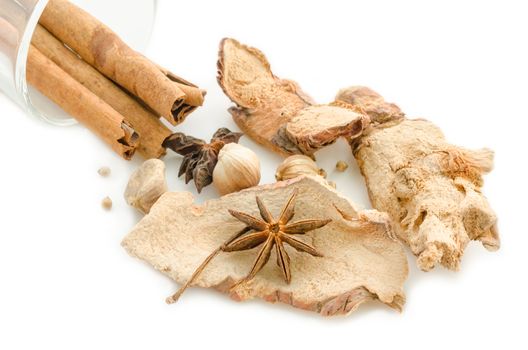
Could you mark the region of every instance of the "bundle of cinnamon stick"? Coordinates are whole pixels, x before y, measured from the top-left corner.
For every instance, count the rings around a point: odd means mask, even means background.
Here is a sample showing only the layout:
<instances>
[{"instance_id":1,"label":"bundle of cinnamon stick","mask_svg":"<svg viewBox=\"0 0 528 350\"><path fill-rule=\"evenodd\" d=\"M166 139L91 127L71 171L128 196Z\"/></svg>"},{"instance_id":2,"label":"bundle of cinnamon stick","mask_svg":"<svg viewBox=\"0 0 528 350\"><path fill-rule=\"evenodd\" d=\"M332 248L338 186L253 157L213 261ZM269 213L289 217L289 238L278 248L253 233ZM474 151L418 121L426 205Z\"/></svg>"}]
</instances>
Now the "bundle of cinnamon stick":
<instances>
[{"instance_id":1,"label":"bundle of cinnamon stick","mask_svg":"<svg viewBox=\"0 0 528 350\"><path fill-rule=\"evenodd\" d=\"M193 84L160 67L126 45L113 31L86 12L66 0L50 0L40 20L33 37L29 53L27 68L27 76L28 82L95 133L125 159L130 159L136 150L145 158L158 158L166 153L162 142L171 135L171 131L160 119L160 115L173 125L179 124L192 112L203 103L205 92Z\"/></svg>"}]
</instances>

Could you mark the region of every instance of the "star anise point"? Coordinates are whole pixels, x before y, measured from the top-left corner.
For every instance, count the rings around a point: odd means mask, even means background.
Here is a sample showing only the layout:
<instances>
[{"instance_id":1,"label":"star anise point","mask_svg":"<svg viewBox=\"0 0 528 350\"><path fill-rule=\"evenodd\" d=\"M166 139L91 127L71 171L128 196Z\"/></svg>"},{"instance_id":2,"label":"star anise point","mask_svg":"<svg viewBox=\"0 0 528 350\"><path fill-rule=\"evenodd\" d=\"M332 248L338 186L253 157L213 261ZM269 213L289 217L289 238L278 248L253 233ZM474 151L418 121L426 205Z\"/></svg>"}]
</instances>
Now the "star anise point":
<instances>
[{"instance_id":1,"label":"star anise point","mask_svg":"<svg viewBox=\"0 0 528 350\"><path fill-rule=\"evenodd\" d=\"M291 281L290 258L284 246L284 242L298 251L307 253L315 257L322 257L323 255L313 247L292 236L303 234L325 226L333 220L328 219L322 220L312 219L289 223L294 216L295 202L298 191L296 189L288 199L282 210L278 220L274 220L273 216L269 211L260 197L256 195L256 200L262 220L245 213L233 210L229 210L230 214L253 230L258 230L258 233L247 233L236 240L235 243L241 241L245 243L228 246L229 251L235 251L251 249L263 244L255 260L252 268L248 275L232 288L235 288L245 281L251 280L265 265L268 261L270 256L271 251L275 246L277 257L277 264L281 269L285 280L288 285Z\"/></svg>"}]
</instances>

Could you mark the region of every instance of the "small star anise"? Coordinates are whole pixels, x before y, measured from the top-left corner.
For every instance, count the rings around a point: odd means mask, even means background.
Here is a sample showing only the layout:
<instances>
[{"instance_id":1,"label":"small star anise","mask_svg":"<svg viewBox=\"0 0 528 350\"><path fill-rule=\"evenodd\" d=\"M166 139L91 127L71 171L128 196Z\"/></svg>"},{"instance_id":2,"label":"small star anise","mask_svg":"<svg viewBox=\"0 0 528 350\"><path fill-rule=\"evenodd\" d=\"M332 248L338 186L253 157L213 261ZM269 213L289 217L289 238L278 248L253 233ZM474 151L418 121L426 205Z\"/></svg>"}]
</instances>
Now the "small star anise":
<instances>
[{"instance_id":1,"label":"small star anise","mask_svg":"<svg viewBox=\"0 0 528 350\"><path fill-rule=\"evenodd\" d=\"M310 219L289 223L294 216L295 202L297 191L295 190L286 203L278 219L275 219L257 195L256 200L260 213L261 219L239 211L229 210L230 214L247 225L243 230L237 233L211 254L194 273L186 284L174 295L166 300L169 304L176 302L188 286L193 283L209 262L220 252L230 252L247 250L262 245L248 275L232 287L233 288L254 278L259 271L264 267L269 260L273 247L276 247L277 264L281 269L285 280L289 285L291 281L290 258L285 249L284 242L299 251L307 253L316 257L323 257L316 249L295 237L325 226L333 220Z\"/></svg>"},{"instance_id":2,"label":"small star anise","mask_svg":"<svg viewBox=\"0 0 528 350\"><path fill-rule=\"evenodd\" d=\"M212 177L213 171L218 161L218 154L225 144L238 142L243 133L232 132L226 128L220 128L213 136L209 145L203 140L188 136L182 133L176 133L168 137L163 143L163 147L171 149L175 152L185 157L184 158L180 167L178 177L180 177L185 174L185 182L186 184L193 180L198 191L200 193L202 189L212 183Z\"/></svg>"}]
</instances>

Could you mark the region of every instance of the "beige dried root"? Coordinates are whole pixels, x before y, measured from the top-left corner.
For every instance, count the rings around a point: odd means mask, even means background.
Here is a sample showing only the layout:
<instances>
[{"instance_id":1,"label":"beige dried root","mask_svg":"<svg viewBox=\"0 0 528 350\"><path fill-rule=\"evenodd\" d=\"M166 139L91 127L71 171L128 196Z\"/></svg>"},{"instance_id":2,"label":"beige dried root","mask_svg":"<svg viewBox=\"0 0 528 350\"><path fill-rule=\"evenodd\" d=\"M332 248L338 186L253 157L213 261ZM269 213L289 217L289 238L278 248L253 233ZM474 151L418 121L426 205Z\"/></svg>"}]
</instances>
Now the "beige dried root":
<instances>
[{"instance_id":1,"label":"beige dried root","mask_svg":"<svg viewBox=\"0 0 528 350\"><path fill-rule=\"evenodd\" d=\"M325 218L333 220L321 228L297 237L317 250L325 257L315 257L285 246L290 259L292 280L290 285L284 279L283 272L272 264L268 264L250 281L231 289L235 283L245 277L253 265L256 253L255 249L218 254L207 266L193 284L200 287L218 289L238 301L259 297L269 302L280 302L328 316L353 312L363 302L377 300L400 311L404 302L403 284L408 274L407 260L402 245L393 238L387 215L376 211L357 211L349 201L314 177L298 177L292 180L248 189L197 205L191 193L167 193L161 197L151 210L124 240L122 244L131 255L146 261L179 283L185 283L205 258L245 225L230 215L228 209L250 212L250 215L259 216L259 210L255 204L256 195L260 197L271 214L277 216L293 191L298 190L293 221L315 218ZM277 258L272 251L272 262Z\"/></svg>"},{"instance_id":2,"label":"beige dried root","mask_svg":"<svg viewBox=\"0 0 528 350\"><path fill-rule=\"evenodd\" d=\"M377 93L369 88L361 86L356 86L341 90L337 95L336 100L348 103L354 106L358 107L368 115L374 125L388 122L394 120L402 119L405 115L396 104L387 102Z\"/></svg>"},{"instance_id":3,"label":"beige dried root","mask_svg":"<svg viewBox=\"0 0 528 350\"><path fill-rule=\"evenodd\" d=\"M244 45L233 39L225 39L221 42L218 65L218 81L224 92L237 106L229 109L235 121L242 131L261 144L283 155L300 154L311 155L320 148L336 141L339 137L356 138L368 124L368 117L355 107L342 102L335 102L325 105L316 105L299 87L295 82L278 78L272 73L269 63L263 53L256 49Z\"/></svg>"},{"instance_id":4,"label":"beige dried root","mask_svg":"<svg viewBox=\"0 0 528 350\"><path fill-rule=\"evenodd\" d=\"M481 191L483 174L491 171L493 164L493 152L487 149L473 151L449 144L439 128L430 122L422 119L405 119L404 115L396 105L385 102L381 96L368 88L352 87L339 92L337 99L357 106L368 112L374 125L358 140L352 141L355 156L366 181L373 206L380 211L386 211L397 224L395 229L400 238L407 243L418 258L418 265L423 270L430 270L439 264L453 270L458 269L465 248L470 240L479 240L489 250L496 250L500 246L497 228L497 218Z\"/></svg>"},{"instance_id":5,"label":"beige dried root","mask_svg":"<svg viewBox=\"0 0 528 350\"><path fill-rule=\"evenodd\" d=\"M149 212L152 206L161 196L163 194L168 191L165 172L165 166L164 162L158 159L152 159L145 161L131 176L124 194L127 203L145 214Z\"/></svg>"}]
</instances>

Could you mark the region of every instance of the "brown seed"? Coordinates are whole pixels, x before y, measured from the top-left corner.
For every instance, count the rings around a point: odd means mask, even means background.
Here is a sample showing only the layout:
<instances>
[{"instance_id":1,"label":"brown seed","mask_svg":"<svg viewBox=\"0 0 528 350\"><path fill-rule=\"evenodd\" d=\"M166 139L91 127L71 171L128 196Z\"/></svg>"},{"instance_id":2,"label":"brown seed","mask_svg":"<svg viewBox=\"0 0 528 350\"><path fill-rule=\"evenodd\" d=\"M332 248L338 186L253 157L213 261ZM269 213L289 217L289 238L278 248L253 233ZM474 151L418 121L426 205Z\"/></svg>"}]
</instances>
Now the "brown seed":
<instances>
[{"instance_id":1,"label":"brown seed","mask_svg":"<svg viewBox=\"0 0 528 350\"><path fill-rule=\"evenodd\" d=\"M106 197L102 200L102 204L101 202L103 208L108 211L112 209L113 203L110 197Z\"/></svg>"},{"instance_id":2,"label":"brown seed","mask_svg":"<svg viewBox=\"0 0 528 350\"><path fill-rule=\"evenodd\" d=\"M102 167L98 170L98 174L103 177L107 177L110 176L111 172L111 170L110 168L105 166L106 167Z\"/></svg>"},{"instance_id":3,"label":"brown seed","mask_svg":"<svg viewBox=\"0 0 528 350\"><path fill-rule=\"evenodd\" d=\"M343 172L347 170L349 166L346 162L342 161L338 161L336 164L336 170L340 172Z\"/></svg>"},{"instance_id":4,"label":"brown seed","mask_svg":"<svg viewBox=\"0 0 528 350\"><path fill-rule=\"evenodd\" d=\"M319 172L319 175L325 179L327 178L327 173L324 169L320 168L322 169L319 169L318 174Z\"/></svg>"}]
</instances>

